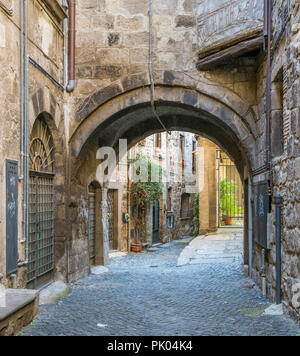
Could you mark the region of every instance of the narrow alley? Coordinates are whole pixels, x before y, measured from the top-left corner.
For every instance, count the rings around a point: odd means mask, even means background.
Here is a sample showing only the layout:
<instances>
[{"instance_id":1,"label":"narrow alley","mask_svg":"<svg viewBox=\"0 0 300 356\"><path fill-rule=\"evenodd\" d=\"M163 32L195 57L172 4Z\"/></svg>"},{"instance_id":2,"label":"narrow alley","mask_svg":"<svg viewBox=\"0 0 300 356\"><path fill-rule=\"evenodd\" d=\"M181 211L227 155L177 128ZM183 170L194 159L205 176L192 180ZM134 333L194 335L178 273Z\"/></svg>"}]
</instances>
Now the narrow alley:
<instances>
[{"instance_id":1,"label":"narrow alley","mask_svg":"<svg viewBox=\"0 0 300 356\"><path fill-rule=\"evenodd\" d=\"M143 253L126 255L112 258L108 272L98 275L92 275L71 285L71 293L52 304L41 306L38 318L19 335L31 336L42 335L52 336L56 335L145 336L244 335L297 335L300 331L290 319L284 316L263 315L266 308L270 306L270 302L265 298L251 280L245 276L241 269L242 259L242 235L240 229L222 229L217 234L194 239L186 238L154 247ZM188 245L190 250L190 254L182 253ZM184 263L181 262L184 254L186 258Z\"/></svg>"}]
</instances>

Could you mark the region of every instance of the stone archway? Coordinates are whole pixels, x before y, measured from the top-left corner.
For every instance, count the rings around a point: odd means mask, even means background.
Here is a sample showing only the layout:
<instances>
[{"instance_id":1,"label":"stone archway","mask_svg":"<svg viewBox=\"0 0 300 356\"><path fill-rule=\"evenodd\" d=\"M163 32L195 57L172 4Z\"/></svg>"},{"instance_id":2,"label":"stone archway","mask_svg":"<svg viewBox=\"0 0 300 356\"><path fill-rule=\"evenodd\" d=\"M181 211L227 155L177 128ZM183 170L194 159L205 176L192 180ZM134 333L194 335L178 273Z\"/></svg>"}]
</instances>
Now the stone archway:
<instances>
[{"instance_id":1,"label":"stone archway","mask_svg":"<svg viewBox=\"0 0 300 356\"><path fill-rule=\"evenodd\" d=\"M212 140L226 151L233 158L237 165L242 153L243 158L252 169L255 167L255 141L257 137L255 116L250 106L231 92L232 106L228 103L230 95L226 91L217 97L208 95L207 90L194 90L178 86L156 85L156 104L159 115L167 121L165 123L168 129L179 129L198 133ZM77 111L76 118L72 123L70 133L70 142L72 158L77 159L87 142L97 136L102 138L100 145L114 146L120 138L127 138L131 145L151 134L162 130L161 125L154 119L149 102L149 87L142 87L129 91L116 90L109 86L84 101ZM100 98L103 103L96 107L96 98ZM109 98L114 92L115 96ZM222 96L223 101L219 100Z\"/></svg>"},{"instance_id":2,"label":"stone archway","mask_svg":"<svg viewBox=\"0 0 300 356\"><path fill-rule=\"evenodd\" d=\"M75 120L71 123L69 144L70 148L71 194L78 201L84 201L84 188L87 184L85 177L95 174L97 165L96 152L99 147L106 146L118 149L119 139L128 139L128 148L150 135L164 130L153 114L150 102L150 90L147 75L142 73L126 78L95 93L81 104L77 110ZM163 74L164 82L155 84L156 109L158 113L168 130L193 132L211 140L224 150L235 162L243 182L251 176L251 171L256 168L256 140L257 136L255 115L251 107L237 95L225 88L201 81L194 83L194 90L189 86L177 85L176 73L167 72ZM84 239L84 234L79 231L74 237L79 240ZM84 217L84 203L79 209L79 215ZM245 230L245 247L247 244L248 233ZM245 264L249 255L245 253ZM249 207L245 204L245 213Z\"/></svg>"}]
</instances>

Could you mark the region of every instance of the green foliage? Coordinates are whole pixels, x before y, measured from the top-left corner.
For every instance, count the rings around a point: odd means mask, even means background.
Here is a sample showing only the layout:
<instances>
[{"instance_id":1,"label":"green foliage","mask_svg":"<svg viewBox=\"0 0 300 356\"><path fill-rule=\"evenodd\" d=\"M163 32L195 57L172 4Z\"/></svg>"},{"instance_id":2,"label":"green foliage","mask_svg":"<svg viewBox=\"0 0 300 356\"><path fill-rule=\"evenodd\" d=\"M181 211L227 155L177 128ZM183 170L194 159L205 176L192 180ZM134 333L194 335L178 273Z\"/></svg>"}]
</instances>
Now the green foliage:
<instances>
[{"instance_id":1,"label":"green foliage","mask_svg":"<svg viewBox=\"0 0 300 356\"><path fill-rule=\"evenodd\" d=\"M238 203L238 198L237 193L238 187L233 180L229 180L226 178L220 182L220 209L224 216L234 216L242 213L242 210Z\"/></svg>"},{"instance_id":2,"label":"green foliage","mask_svg":"<svg viewBox=\"0 0 300 356\"><path fill-rule=\"evenodd\" d=\"M65 298L69 293L70 295L71 289L67 288L69 289L67 289L64 291L58 294L55 299L55 302L61 300L59 299Z\"/></svg>"},{"instance_id":3,"label":"green foliage","mask_svg":"<svg viewBox=\"0 0 300 356\"><path fill-rule=\"evenodd\" d=\"M148 168L148 181L144 182L139 179L137 182L132 182L129 192L131 196L132 202L139 207L143 206L147 203L153 203L161 198L163 188L162 181L162 168L158 165L150 161L151 160L147 157L139 154L136 160L130 160L134 163L138 161L143 165ZM151 182L151 176L158 176L158 182ZM138 168L137 173L138 174L140 173Z\"/></svg>"}]
</instances>

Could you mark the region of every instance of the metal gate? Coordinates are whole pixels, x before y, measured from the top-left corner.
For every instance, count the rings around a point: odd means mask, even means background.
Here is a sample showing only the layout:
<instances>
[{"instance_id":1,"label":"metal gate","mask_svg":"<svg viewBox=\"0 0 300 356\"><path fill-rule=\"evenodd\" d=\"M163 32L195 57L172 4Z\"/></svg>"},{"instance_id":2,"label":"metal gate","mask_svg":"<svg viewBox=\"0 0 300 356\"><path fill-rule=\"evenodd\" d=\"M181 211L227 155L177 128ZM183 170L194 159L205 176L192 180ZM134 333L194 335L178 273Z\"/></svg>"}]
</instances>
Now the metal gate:
<instances>
[{"instance_id":1,"label":"metal gate","mask_svg":"<svg viewBox=\"0 0 300 356\"><path fill-rule=\"evenodd\" d=\"M95 265L95 244L96 224L96 189L91 185L90 184L89 191L89 250L90 262L91 266Z\"/></svg>"},{"instance_id":2,"label":"metal gate","mask_svg":"<svg viewBox=\"0 0 300 356\"><path fill-rule=\"evenodd\" d=\"M160 210L160 206L159 201L156 201L152 208L153 210L153 223L152 240L152 244L155 244L159 242L159 228L160 222L159 218Z\"/></svg>"},{"instance_id":3,"label":"metal gate","mask_svg":"<svg viewBox=\"0 0 300 356\"><path fill-rule=\"evenodd\" d=\"M107 217L108 221L108 225L109 243L109 249L111 252L114 248L114 190L108 190L107 196L108 206Z\"/></svg>"},{"instance_id":4,"label":"metal gate","mask_svg":"<svg viewBox=\"0 0 300 356\"><path fill-rule=\"evenodd\" d=\"M30 142L30 174L29 197L29 230L27 251L28 253L27 279L27 287L36 289L48 283L53 279L54 263L54 149L53 140L49 129L43 117L41 116L36 120L31 133Z\"/></svg>"},{"instance_id":5,"label":"metal gate","mask_svg":"<svg viewBox=\"0 0 300 356\"><path fill-rule=\"evenodd\" d=\"M31 172L30 179L30 187L29 226L28 257L27 279L28 287L36 289L49 282L53 279L54 259L54 192L53 175Z\"/></svg>"},{"instance_id":6,"label":"metal gate","mask_svg":"<svg viewBox=\"0 0 300 356\"><path fill-rule=\"evenodd\" d=\"M217 176L218 182L218 206L219 226L223 226L227 225L232 226L242 226L244 218L244 192L243 185L241 181L239 173L234 163L226 154L226 153L220 150L217 150L217 166L218 172Z\"/></svg>"}]
</instances>

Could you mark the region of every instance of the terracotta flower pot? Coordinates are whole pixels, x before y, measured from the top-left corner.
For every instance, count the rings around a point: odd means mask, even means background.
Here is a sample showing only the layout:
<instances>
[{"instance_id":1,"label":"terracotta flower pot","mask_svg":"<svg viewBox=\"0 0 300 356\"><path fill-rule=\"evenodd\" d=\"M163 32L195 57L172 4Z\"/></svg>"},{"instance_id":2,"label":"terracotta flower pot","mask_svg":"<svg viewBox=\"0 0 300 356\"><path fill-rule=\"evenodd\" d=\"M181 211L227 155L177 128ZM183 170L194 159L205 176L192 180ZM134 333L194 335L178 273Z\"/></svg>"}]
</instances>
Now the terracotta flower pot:
<instances>
[{"instance_id":1,"label":"terracotta flower pot","mask_svg":"<svg viewBox=\"0 0 300 356\"><path fill-rule=\"evenodd\" d=\"M142 251L142 244L140 243L131 243L131 251L134 252L138 253Z\"/></svg>"},{"instance_id":2,"label":"terracotta flower pot","mask_svg":"<svg viewBox=\"0 0 300 356\"><path fill-rule=\"evenodd\" d=\"M233 224L233 219L229 217L225 217L223 218L224 220L225 225L228 225L226 226L231 225Z\"/></svg>"}]
</instances>

